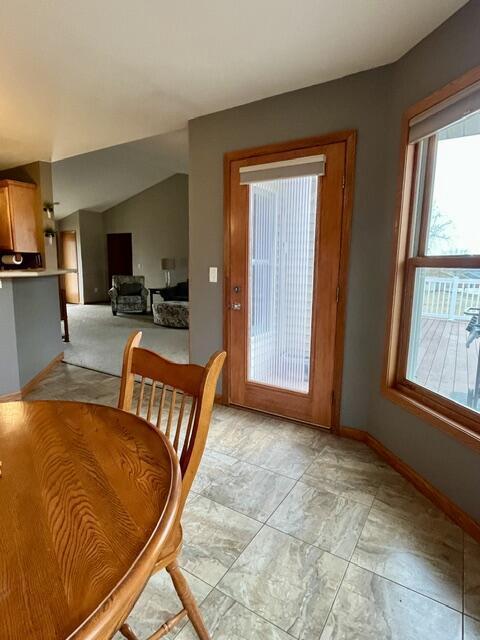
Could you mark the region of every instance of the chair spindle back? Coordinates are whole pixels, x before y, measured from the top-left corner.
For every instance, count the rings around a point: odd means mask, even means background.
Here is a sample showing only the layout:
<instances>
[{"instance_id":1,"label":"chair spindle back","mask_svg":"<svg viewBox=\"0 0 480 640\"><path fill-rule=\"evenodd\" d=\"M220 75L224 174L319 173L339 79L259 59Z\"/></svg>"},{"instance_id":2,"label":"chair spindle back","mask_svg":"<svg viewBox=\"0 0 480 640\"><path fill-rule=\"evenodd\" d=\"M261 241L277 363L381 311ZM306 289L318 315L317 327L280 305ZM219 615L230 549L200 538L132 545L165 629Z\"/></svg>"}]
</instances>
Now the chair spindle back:
<instances>
[{"instance_id":1,"label":"chair spindle back","mask_svg":"<svg viewBox=\"0 0 480 640\"><path fill-rule=\"evenodd\" d=\"M193 364L181 364L170 361L152 351L139 347L142 331L131 333L124 350L121 385L118 406L121 410L130 411L136 395L136 415L144 417L170 439L179 458L182 475L182 498L179 511L181 513L202 457L206 442L214 400L217 381L226 356L224 351L213 354L205 367ZM140 378L140 385L135 385L136 375Z\"/></svg>"}]
</instances>

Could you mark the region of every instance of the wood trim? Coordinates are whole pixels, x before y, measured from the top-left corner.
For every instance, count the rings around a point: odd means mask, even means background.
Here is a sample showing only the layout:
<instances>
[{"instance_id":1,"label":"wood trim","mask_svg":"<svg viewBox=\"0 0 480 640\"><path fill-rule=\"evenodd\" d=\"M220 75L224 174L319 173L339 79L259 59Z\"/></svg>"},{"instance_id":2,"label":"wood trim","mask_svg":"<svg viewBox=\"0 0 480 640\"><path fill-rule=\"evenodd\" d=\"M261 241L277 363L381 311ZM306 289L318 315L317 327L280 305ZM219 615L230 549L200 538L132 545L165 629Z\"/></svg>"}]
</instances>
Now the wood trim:
<instances>
[{"instance_id":1,"label":"wood trim","mask_svg":"<svg viewBox=\"0 0 480 640\"><path fill-rule=\"evenodd\" d=\"M214 403L219 405L226 406L227 406L225 402L224 401L224 397L223 393L221 394L215 394Z\"/></svg>"},{"instance_id":2,"label":"wood trim","mask_svg":"<svg viewBox=\"0 0 480 640\"><path fill-rule=\"evenodd\" d=\"M21 400L37 386L50 372L57 364L63 360L64 352L62 352L54 358L35 376L18 391L16 392L0 396L0 402L8 402Z\"/></svg>"},{"instance_id":3,"label":"wood trim","mask_svg":"<svg viewBox=\"0 0 480 640\"><path fill-rule=\"evenodd\" d=\"M420 235L419 240L418 255L422 256L426 256L428 229L430 221L433 193L433 182L436 162L437 142L437 136L433 135L428 138L426 156L425 183L421 208ZM413 229L414 216L410 215L412 223L411 228ZM411 213L413 214L412 201L410 205ZM415 166L414 173L419 167Z\"/></svg>"},{"instance_id":4,"label":"wood trim","mask_svg":"<svg viewBox=\"0 0 480 640\"><path fill-rule=\"evenodd\" d=\"M224 156L224 160L230 164L234 161L266 155L303 149L315 146L320 146L340 142L344 142L353 136L354 140L356 136L356 130L343 130L323 135L276 143L250 148L228 152Z\"/></svg>"},{"instance_id":5,"label":"wood trim","mask_svg":"<svg viewBox=\"0 0 480 640\"><path fill-rule=\"evenodd\" d=\"M254 414L278 418L284 422L291 424L295 424L326 433L334 433L340 435L330 427L292 418L285 418L284 416L273 411L265 411L254 407L246 406L241 406L231 403L225 403L223 400L223 395L216 394L215 397L215 404L229 407Z\"/></svg>"},{"instance_id":6,"label":"wood trim","mask_svg":"<svg viewBox=\"0 0 480 640\"><path fill-rule=\"evenodd\" d=\"M21 391L17 391L19 392L14 392L9 394L5 394L0 396L0 403L17 401L22 399L22 395Z\"/></svg>"},{"instance_id":7,"label":"wood trim","mask_svg":"<svg viewBox=\"0 0 480 640\"><path fill-rule=\"evenodd\" d=\"M416 271L415 267L412 263L412 259L408 259L405 263L403 298L404 302L401 314L401 321L398 339L398 350L397 365L395 377L395 385L399 378L406 379L408 355L408 349L410 338L413 309L413 301Z\"/></svg>"},{"instance_id":8,"label":"wood trim","mask_svg":"<svg viewBox=\"0 0 480 640\"><path fill-rule=\"evenodd\" d=\"M36 189L37 185L34 183L24 182L16 180L8 179L2 179L4 180L0 180L0 187L11 186L9 185L23 187L32 189Z\"/></svg>"},{"instance_id":9,"label":"wood trim","mask_svg":"<svg viewBox=\"0 0 480 640\"><path fill-rule=\"evenodd\" d=\"M405 115L408 120L431 108L446 99L480 80L480 64L463 74L414 104L405 111Z\"/></svg>"},{"instance_id":10,"label":"wood trim","mask_svg":"<svg viewBox=\"0 0 480 640\"><path fill-rule=\"evenodd\" d=\"M346 151L345 180L342 231L338 279L339 295L337 306L337 322L335 340L334 371L334 395L332 403L332 432L337 433L340 427L340 419L345 336L348 281L351 233L354 198L354 186L356 151L356 131L351 131L346 138Z\"/></svg>"},{"instance_id":11,"label":"wood trim","mask_svg":"<svg viewBox=\"0 0 480 640\"><path fill-rule=\"evenodd\" d=\"M254 406L244 405L239 405L231 402L225 405L243 411L247 411L256 414L277 418L284 422L286 422L303 426L327 433L332 433L338 436L338 432L334 428L306 420L303 420L299 418L287 417L281 413L269 410L260 409Z\"/></svg>"},{"instance_id":12,"label":"wood trim","mask_svg":"<svg viewBox=\"0 0 480 640\"><path fill-rule=\"evenodd\" d=\"M410 258L409 261L416 267L422 267L433 268L437 267L444 268L480 268L480 256L452 255L450 256L419 256Z\"/></svg>"},{"instance_id":13,"label":"wood trim","mask_svg":"<svg viewBox=\"0 0 480 640\"><path fill-rule=\"evenodd\" d=\"M227 359L223 368L222 375L222 404L228 405L230 393L229 365L228 358L230 351L229 315L227 311L230 303L231 280L230 265L230 238L231 232L230 217L231 185L230 177L232 160L231 156L233 152L224 155L223 172L224 194L224 256L223 301L222 313L223 315L223 345L227 355Z\"/></svg>"},{"instance_id":14,"label":"wood trim","mask_svg":"<svg viewBox=\"0 0 480 640\"><path fill-rule=\"evenodd\" d=\"M356 138L357 134L355 130L344 130L323 135L229 152L224 154L224 260L223 325L224 347L228 355L230 342L228 313L226 313L229 304L231 279L230 268L230 208L231 192L230 187L231 167L233 162L266 155L305 149L312 147L342 142L346 144L345 179L341 239L341 247L339 261L339 288L340 292L337 308L337 316L335 335L334 378L334 392L332 404L332 430L336 432L339 427L342 383L344 348L348 271L353 204L356 149ZM228 405L230 396L230 383L227 364L223 370L222 403Z\"/></svg>"},{"instance_id":15,"label":"wood trim","mask_svg":"<svg viewBox=\"0 0 480 640\"><path fill-rule=\"evenodd\" d=\"M464 444L476 450L480 453L480 433L467 426L467 419L461 416L462 423L460 423L454 413L443 408L437 410L419 399L412 390L406 390L392 387L386 390L384 394L387 399L407 410L419 418L428 422L442 431L453 436Z\"/></svg>"},{"instance_id":16,"label":"wood trim","mask_svg":"<svg viewBox=\"0 0 480 640\"><path fill-rule=\"evenodd\" d=\"M10 192L8 185L2 186L0 182L0 215L3 219L0 228L0 249L5 250L12 251L14 246L13 230L12 215L10 197Z\"/></svg>"},{"instance_id":17,"label":"wood trim","mask_svg":"<svg viewBox=\"0 0 480 640\"><path fill-rule=\"evenodd\" d=\"M399 379L396 388L397 391L412 398L422 406L429 407L440 414L444 414L453 421L459 424L459 429L466 429L480 435L479 421L477 412L467 406L455 403L432 390L422 386L408 379L405 374L404 378Z\"/></svg>"},{"instance_id":18,"label":"wood trim","mask_svg":"<svg viewBox=\"0 0 480 640\"><path fill-rule=\"evenodd\" d=\"M440 413L432 408L406 395L397 388L397 375L399 368L400 338L402 323L402 312L406 275L406 266L408 258L408 243L414 163L414 145L408 143L409 123L412 118L480 80L480 66L477 66L407 109L403 114L401 128L399 171L397 180L396 211L394 226L393 255L391 270L389 298L390 302L387 318L383 370L381 388L382 394L389 400L405 408L424 420L450 434L469 446L479 449L477 434L458 422L458 414L455 420L444 410ZM480 267L480 260L479 256L448 256L440 258L432 256L410 258L411 263L416 266Z\"/></svg>"},{"instance_id":19,"label":"wood trim","mask_svg":"<svg viewBox=\"0 0 480 640\"><path fill-rule=\"evenodd\" d=\"M49 362L38 374L22 387L20 392L23 398L37 386L50 372L57 364L63 360L64 356L64 352L62 351Z\"/></svg>"},{"instance_id":20,"label":"wood trim","mask_svg":"<svg viewBox=\"0 0 480 640\"><path fill-rule=\"evenodd\" d=\"M395 221L393 245L394 249L391 269L389 298L391 302L387 312L386 344L384 350L384 360L382 382L382 392L391 387L395 381L399 348L400 326L400 319L405 279L405 265L408 253L408 241L410 224L406 214L410 206L413 188L413 169L415 161L414 147L408 144L408 121L404 116L402 124L400 160L400 171L398 179L396 198L396 206L397 212Z\"/></svg>"},{"instance_id":21,"label":"wood trim","mask_svg":"<svg viewBox=\"0 0 480 640\"><path fill-rule=\"evenodd\" d=\"M402 460L386 447L377 439L368 432L348 427L340 427L340 436L356 440L366 444L407 480L422 494L449 517L453 522L459 526L472 537L480 543L480 524L465 512L449 498L436 488L415 470Z\"/></svg>"}]
</instances>

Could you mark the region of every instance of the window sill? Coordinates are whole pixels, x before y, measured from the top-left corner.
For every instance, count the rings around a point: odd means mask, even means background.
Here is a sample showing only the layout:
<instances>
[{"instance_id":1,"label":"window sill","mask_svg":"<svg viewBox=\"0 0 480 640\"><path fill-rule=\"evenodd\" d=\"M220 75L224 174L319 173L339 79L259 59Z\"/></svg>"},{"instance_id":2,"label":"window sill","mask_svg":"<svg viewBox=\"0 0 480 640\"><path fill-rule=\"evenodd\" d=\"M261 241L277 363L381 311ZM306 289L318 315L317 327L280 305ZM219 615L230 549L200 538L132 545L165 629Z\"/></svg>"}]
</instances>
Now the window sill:
<instances>
[{"instance_id":1,"label":"window sill","mask_svg":"<svg viewBox=\"0 0 480 640\"><path fill-rule=\"evenodd\" d=\"M389 400L407 410L421 419L426 421L442 431L450 435L464 444L476 450L480 453L480 434L465 424L427 405L414 396L414 393L403 387L399 388L391 387L383 387L382 391L384 396Z\"/></svg>"}]
</instances>

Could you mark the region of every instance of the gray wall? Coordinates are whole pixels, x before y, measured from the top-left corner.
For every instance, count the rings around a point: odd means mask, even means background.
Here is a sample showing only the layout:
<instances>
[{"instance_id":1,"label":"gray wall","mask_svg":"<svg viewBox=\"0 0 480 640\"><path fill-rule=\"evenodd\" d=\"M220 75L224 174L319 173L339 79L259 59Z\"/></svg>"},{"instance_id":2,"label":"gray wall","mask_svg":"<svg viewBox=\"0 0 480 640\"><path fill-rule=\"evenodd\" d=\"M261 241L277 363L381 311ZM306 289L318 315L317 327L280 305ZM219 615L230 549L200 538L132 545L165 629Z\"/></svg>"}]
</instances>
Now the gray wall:
<instances>
[{"instance_id":1,"label":"gray wall","mask_svg":"<svg viewBox=\"0 0 480 640\"><path fill-rule=\"evenodd\" d=\"M106 269L106 238L104 226L104 219L102 214L97 212L82 210L79 215L82 272L83 302L88 303L100 302L108 300L108 292Z\"/></svg>"},{"instance_id":2,"label":"gray wall","mask_svg":"<svg viewBox=\"0 0 480 640\"><path fill-rule=\"evenodd\" d=\"M51 162L38 162L39 168L39 181L38 179L39 192L38 196L40 201L39 205L42 210L43 228L56 229L56 222L54 218L48 218L48 214L43 209L45 203L53 203L52 166ZM45 268L54 269L58 268L57 244L54 237L51 245L46 237L45 240Z\"/></svg>"},{"instance_id":3,"label":"gray wall","mask_svg":"<svg viewBox=\"0 0 480 640\"><path fill-rule=\"evenodd\" d=\"M108 297L107 293L106 258L106 240L103 215L98 212L80 210L58 221L58 231L76 231L80 304L106 301Z\"/></svg>"},{"instance_id":4,"label":"gray wall","mask_svg":"<svg viewBox=\"0 0 480 640\"><path fill-rule=\"evenodd\" d=\"M147 287L164 286L164 277L160 263L161 257L176 257L177 267L172 276L172 282L187 279L188 233L188 176L184 174L176 174L167 179L117 205L103 213L85 210L78 211L58 221L59 231L71 230L76 231L79 278L80 304L106 301L108 297L106 233L132 232L133 258L133 272L145 275Z\"/></svg>"},{"instance_id":5,"label":"gray wall","mask_svg":"<svg viewBox=\"0 0 480 640\"><path fill-rule=\"evenodd\" d=\"M184 129L109 147L63 159L52 164L54 195L59 204L55 209L61 217L81 209L101 212L105 211L176 173L188 173L188 130Z\"/></svg>"},{"instance_id":6,"label":"gray wall","mask_svg":"<svg viewBox=\"0 0 480 640\"><path fill-rule=\"evenodd\" d=\"M63 350L61 338L58 284L58 278L53 277L11 280L1 278L0 299L0 395L17 392L45 367ZM37 185L36 206L44 227L55 227L55 221L49 220L43 210L43 203L52 201L52 183L50 162L36 162L2 172L1 176L26 182L32 182ZM45 266L52 269L57 267L56 241L51 244L45 243Z\"/></svg>"},{"instance_id":7,"label":"gray wall","mask_svg":"<svg viewBox=\"0 0 480 640\"><path fill-rule=\"evenodd\" d=\"M191 357L194 362L205 362L210 353L222 346L223 301L221 284L208 284L208 265L218 265L221 276L223 260L223 154L228 151L352 128L358 131L355 193L348 290L341 419L343 425L367 429L463 508L480 520L480 502L474 499L480 482L479 456L466 447L386 400L380 394L382 356L386 324L388 277L391 265L394 200L398 162L400 117L404 108L480 62L478 39L480 20L480 2L474 0L395 64L195 119L189 123L190 159L190 248L191 310L190 325Z\"/></svg>"},{"instance_id":8,"label":"gray wall","mask_svg":"<svg viewBox=\"0 0 480 640\"><path fill-rule=\"evenodd\" d=\"M6 279L1 279L0 298L0 396L18 392L20 388L19 374L17 356L16 337L12 280Z\"/></svg>"},{"instance_id":9,"label":"gray wall","mask_svg":"<svg viewBox=\"0 0 480 640\"><path fill-rule=\"evenodd\" d=\"M480 63L480 2L474 0L468 4L395 64L392 70L392 98L385 160L388 166L385 210L372 212L372 239L376 245L379 265L385 265L385 269L372 269L370 273L377 313L371 315L371 336L378 336L371 344L373 361L371 402L368 425L369 431L480 522L480 501L477 496L480 483L480 458L477 453L388 401L379 392L386 321L388 279L392 248L392 241L401 115L406 108Z\"/></svg>"},{"instance_id":10,"label":"gray wall","mask_svg":"<svg viewBox=\"0 0 480 640\"><path fill-rule=\"evenodd\" d=\"M388 68L384 67L335 81L282 95L190 121L190 208L191 354L193 362L204 363L211 353L222 346L223 301L222 297L223 253L223 153L232 150L295 139L345 129L356 129L358 133L356 179L348 297L342 408L342 422L360 427L366 426L370 387L370 344L365 338L369 326L372 255L375 249L371 226L371 213L381 210L384 199L384 138L386 126L386 109L390 75ZM219 266L219 284L209 284L208 278L208 265Z\"/></svg>"},{"instance_id":11,"label":"gray wall","mask_svg":"<svg viewBox=\"0 0 480 640\"><path fill-rule=\"evenodd\" d=\"M58 277L36 277L32 278L2 279L0 291L0 396L17 392L49 364L57 356L64 350L61 335L58 284Z\"/></svg>"},{"instance_id":12,"label":"gray wall","mask_svg":"<svg viewBox=\"0 0 480 640\"><path fill-rule=\"evenodd\" d=\"M133 255L133 273L145 276L146 287L164 287L164 275L161 269L161 258L171 257L175 258L177 267L172 275L172 283L187 279L188 237L188 176L184 174L176 174L103 213L106 233L132 233Z\"/></svg>"},{"instance_id":13,"label":"gray wall","mask_svg":"<svg viewBox=\"0 0 480 640\"><path fill-rule=\"evenodd\" d=\"M58 277L40 277L36 278L21 278L13 281L13 295L20 387L24 386L50 363L57 356L63 351L61 331L58 283Z\"/></svg>"}]
</instances>

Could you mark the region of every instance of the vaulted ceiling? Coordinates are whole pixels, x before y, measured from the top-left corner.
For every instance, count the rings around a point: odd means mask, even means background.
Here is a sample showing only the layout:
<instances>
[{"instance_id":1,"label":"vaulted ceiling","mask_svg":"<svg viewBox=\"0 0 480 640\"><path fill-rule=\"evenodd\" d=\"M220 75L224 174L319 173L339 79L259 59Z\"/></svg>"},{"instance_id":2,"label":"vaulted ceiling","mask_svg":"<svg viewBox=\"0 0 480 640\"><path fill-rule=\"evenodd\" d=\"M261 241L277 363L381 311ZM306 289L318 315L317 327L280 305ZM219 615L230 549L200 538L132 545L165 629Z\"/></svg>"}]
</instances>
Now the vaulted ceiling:
<instances>
[{"instance_id":1,"label":"vaulted ceiling","mask_svg":"<svg viewBox=\"0 0 480 640\"><path fill-rule=\"evenodd\" d=\"M52 172L54 199L60 203L55 206L55 218L61 218L80 209L87 209L101 212L148 188L174 174L188 172L188 135L186 129L115 146L72 157L53 163Z\"/></svg>"}]
</instances>

